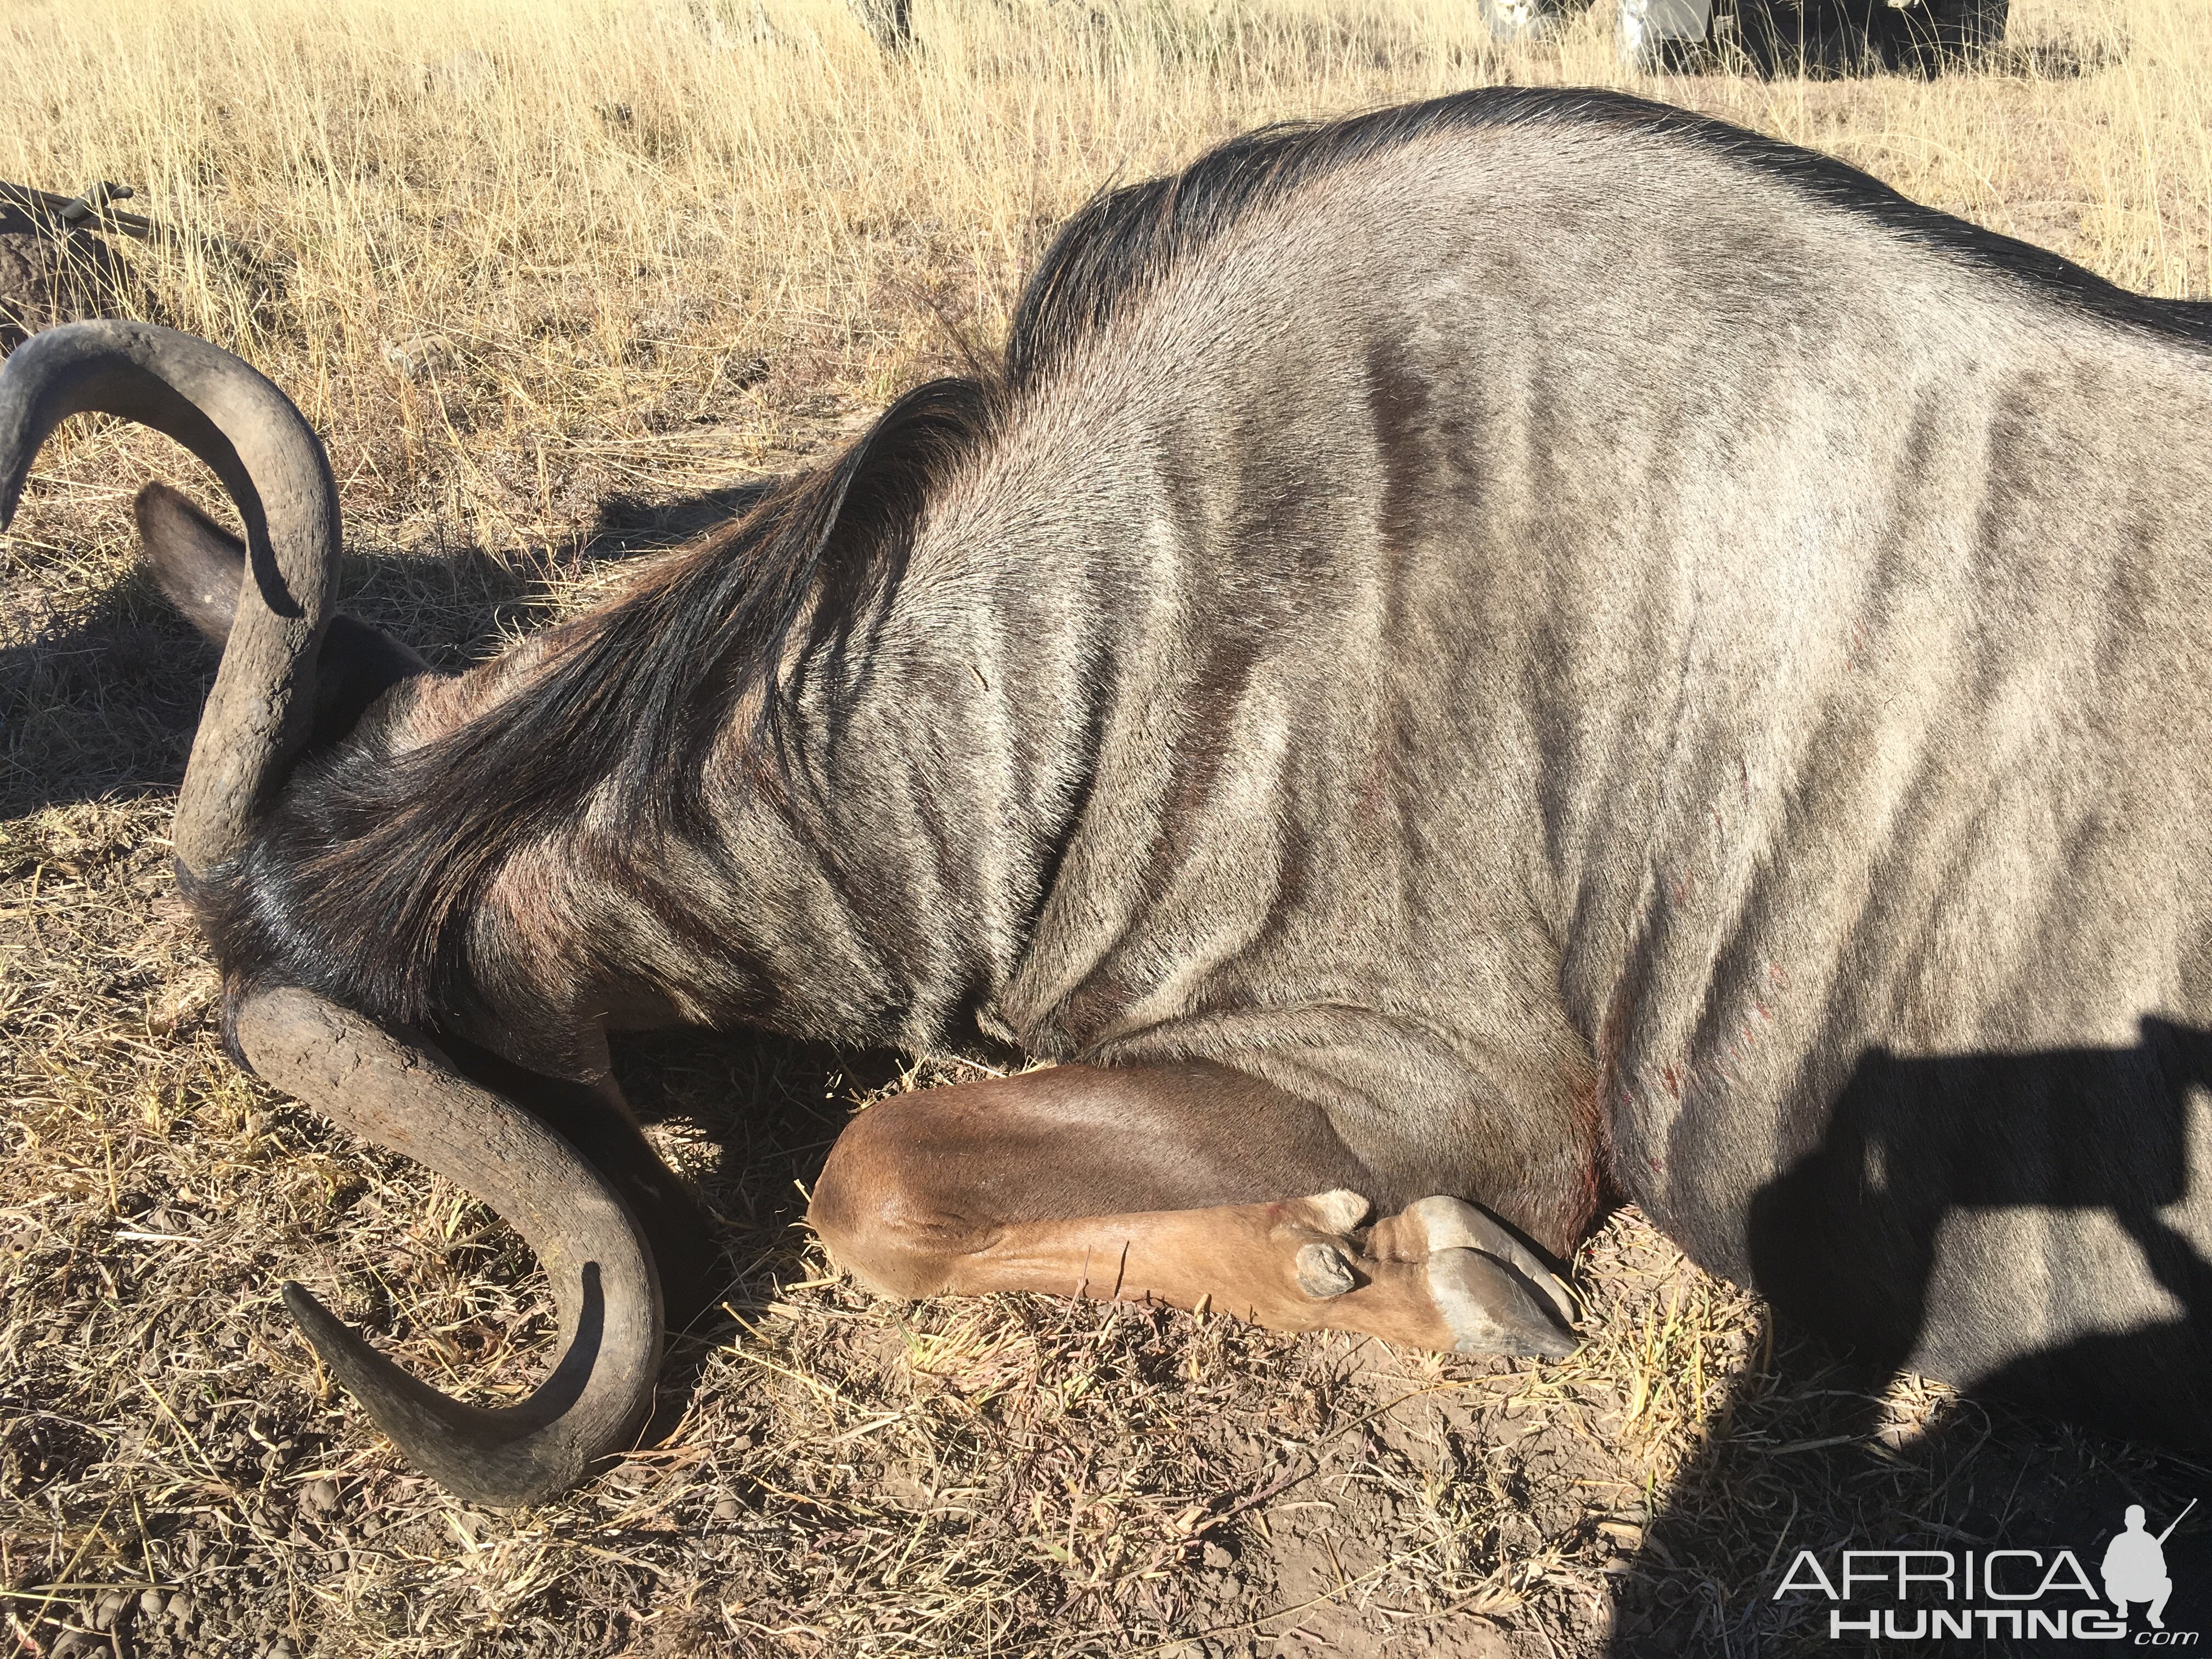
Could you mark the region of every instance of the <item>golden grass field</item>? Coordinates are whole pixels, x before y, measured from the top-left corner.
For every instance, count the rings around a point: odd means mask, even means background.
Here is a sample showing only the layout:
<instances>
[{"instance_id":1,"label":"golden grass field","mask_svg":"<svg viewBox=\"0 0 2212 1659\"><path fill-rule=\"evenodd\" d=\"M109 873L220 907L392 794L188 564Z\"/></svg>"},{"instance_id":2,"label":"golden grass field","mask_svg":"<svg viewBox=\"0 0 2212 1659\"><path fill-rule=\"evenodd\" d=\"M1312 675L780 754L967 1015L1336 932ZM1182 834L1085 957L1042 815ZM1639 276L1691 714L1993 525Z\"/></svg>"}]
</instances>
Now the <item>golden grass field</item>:
<instances>
[{"instance_id":1,"label":"golden grass field","mask_svg":"<svg viewBox=\"0 0 2212 1659\"><path fill-rule=\"evenodd\" d=\"M412 1477L317 1369L275 1299L297 1275L421 1371L489 1401L526 1391L549 1331L526 1255L477 1205L271 1095L224 1060L209 1014L213 976L167 873L166 817L211 660L132 571L126 504L140 482L196 470L150 434L82 428L49 451L0 562L0 1653L231 1655L1711 1654L1837 1651L1773 1582L1796 1547L2075 1538L2126 1500L2175 1510L2209 1472L1903 1382L1873 1391L1776 1336L1754 1299L1699 1274L1630 1212L1614 1218L1579 1262L1591 1340L1568 1362L1533 1370L1269 1335L1217 1320L1020 1297L890 1307L837 1280L799 1226L804 1186L854 1104L964 1070L702 1036L633 1042L618 1058L625 1087L722 1214L730 1287L720 1317L677 1342L654 1443L564 1502L516 1515L473 1510ZM352 605L453 665L603 591L635 550L679 538L768 477L817 458L909 382L993 343L1052 224L1100 187L1173 167L1237 131L1502 81L1625 85L1843 156L1905 191L2159 295L2212 298L2212 6L2201 0L2018 0L2006 49L1988 71L1922 79L1624 78L1608 46L1609 0L1545 47L1491 47L1469 0L921 0L914 52L888 58L832 0L414 0L372 9L276 0L10 0L0 15L0 178L63 191L111 178L179 239L124 249L129 276L110 305L211 337L262 366L326 433L350 522Z\"/></svg>"}]
</instances>

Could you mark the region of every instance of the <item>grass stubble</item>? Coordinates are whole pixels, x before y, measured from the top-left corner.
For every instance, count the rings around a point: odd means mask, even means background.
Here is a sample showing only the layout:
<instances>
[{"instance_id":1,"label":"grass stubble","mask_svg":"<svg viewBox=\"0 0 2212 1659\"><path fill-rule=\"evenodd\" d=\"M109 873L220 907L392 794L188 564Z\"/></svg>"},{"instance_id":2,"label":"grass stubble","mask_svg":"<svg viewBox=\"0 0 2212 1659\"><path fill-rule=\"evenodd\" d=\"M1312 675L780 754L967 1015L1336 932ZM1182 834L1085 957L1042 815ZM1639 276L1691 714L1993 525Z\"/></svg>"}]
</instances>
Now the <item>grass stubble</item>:
<instances>
[{"instance_id":1,"label":"grass stubble","mask_svg":"<svg viewBox=\"0 0 2212 1659\"><path fill-rule=\"evenodd\" d=\"M211 661L133 571L125 506L141 481L195 469L149 434L80 425L47 455L0 571L0 1649L27 1655L1500 1653L1832 1652L1818 1609L1771 1592L1797 1547L2087 1540L2068 1526L2131 1500L2177 1510L2203 1469L1954 1397L1909 1378L1873 1392L1776 1338L1757 1300L1699 1273L1632 1212L1613 1217L1578 1263L1590 1340L1562 1364L1528 1369L1269 1334L1219 1319L1024 1297L881 1305L835 1275L799 1224L805 1186L848 1112L885 1092L969 1075L968 1061L914 1064L694 1035L630 1044L624 1085L720 1213L729 1288L716 1316L677 1340L653 1443L564 1501L510 1515L457 1503L405 1469L304 1349L275 1298L284 1277L313 1284L417 1371L486 1403L524 1395L545 1357L551 1314L526 1252L481 1206L404 1161L362 1150L228 1064L212 1026L213 973L167 873L167 815ZM1935 81L1624 77L1609 56L1607 0L1550 47L1492 48L1468 4L1425 0L922 1L915 52L887 59L830 0L412 0L371 9L270 0L67 0L0 13L0 176L57 190L115 178L181 238L128 247L124 307L222 341L270 372L328 436L350 527L349 604L448 665L465 663L603 591L640 549L667 544L852 431L901 386L995 337L1050 226L1097 187L1171 167L1235 131L1498 82L1624 84L1842 155L1911 194L2164 295L2212 296L2212 13L2191 0L2022 0L1994 69Z\"/></svg>"}]
</instances>

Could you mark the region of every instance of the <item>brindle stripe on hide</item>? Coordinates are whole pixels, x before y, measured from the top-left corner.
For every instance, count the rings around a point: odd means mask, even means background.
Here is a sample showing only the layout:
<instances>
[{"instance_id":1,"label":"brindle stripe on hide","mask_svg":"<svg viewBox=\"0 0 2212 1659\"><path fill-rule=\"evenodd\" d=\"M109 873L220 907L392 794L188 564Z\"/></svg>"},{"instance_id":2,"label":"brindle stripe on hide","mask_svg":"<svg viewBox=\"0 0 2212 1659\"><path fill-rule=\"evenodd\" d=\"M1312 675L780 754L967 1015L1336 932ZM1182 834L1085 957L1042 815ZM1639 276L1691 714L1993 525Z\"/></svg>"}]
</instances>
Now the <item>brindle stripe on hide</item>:
<instances>
[{"instance_id":1,"label":"brindle stripe on hide","mask_svg":"<svg viewBox=\"0 0 2212 1659\"><path fill-rule=\"evenodd\" d=\"M520 686L457 729L404 753L370 735L301 770L245 856L204 899L216 951L249 978L262 969L394 1019L487 1012L466 921L509 859L562 834L606 789L632 832L626 873L615 850L601 879L629 889L677 953L714 947L718 899L647 878L679 848L717 867L706 788L717 745L794 803L794 825L817 804L874 627L899 589L906 551L924 506L993 450L1002 421L1059 372L1085 372L1082 344L1141 309L1164 281L1251 216L1315 181L1403 146L1458 131L1540 125L1571 144L1588 135L1632 135L1782 179L1812 204L1850 211L1995 276L2145 332L2208 338L2208 313L2130 295L2053 256L1920 208L1842 164L1626 96L1496 88L1322 126L1279 128L1233 141L1178 175L1103 195L1070 221L1026 290L998 369L910 392L833 464L781 487L738 523L650 572L622 603L558 629ZM840 897L848 919L867 911L900 967L956 975L976 964L969 955L938 950L927 907L869 895L853 871ZM1419 385L1392 367L1385 350L1372 366L1370 410L1386 466L1437 463L1416 432ZM924 1005L887 986L855 998L901 1040ZM937 902L960 902L950 825L934 825ZM802 687L819 693L810 742L791 743L786 720ZM1169 827L1202 808L1208 789L1202 769L1182 778ZM1217 718L1235 708L1236 665L1224 658L1206 693ZM924 1000L931 1009L968 1006L972 988ZM1385 478L1383 512L1414 525ZM833 954L870 953L856 937L827 942ZM1040 854L1047 890L1065 845ZM1078 1024L1100 1028L1111 1015L1086 1008ZM1483 458L1464 459L1474 489Z\"/></svg>"}]
</instances>

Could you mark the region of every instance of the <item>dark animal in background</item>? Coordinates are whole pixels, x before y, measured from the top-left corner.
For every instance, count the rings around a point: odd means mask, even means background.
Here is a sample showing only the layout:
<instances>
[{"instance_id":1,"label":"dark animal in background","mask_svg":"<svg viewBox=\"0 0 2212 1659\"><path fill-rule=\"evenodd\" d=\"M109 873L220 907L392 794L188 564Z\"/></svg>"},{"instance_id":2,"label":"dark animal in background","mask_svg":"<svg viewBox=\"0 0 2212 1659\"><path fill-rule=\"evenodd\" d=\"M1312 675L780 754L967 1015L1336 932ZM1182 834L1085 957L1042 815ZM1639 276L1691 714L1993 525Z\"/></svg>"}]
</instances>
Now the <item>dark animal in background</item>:
<instances>
[{"instance_id":1,"label":"dark animal in background","mask_svg":"<svg viewBox=\"0 0 2212 1659\"><path fill-rule=\"evenodd\" d=\"M2120 292L2060 259L1924 210L1828 160L1626 97L1501 89L1248 138L1080 211L1027 290L999 374L914 391L848 451L588 614L456 679L329 611L339 510L319 443L276 389L214 347L138 325L88 324L35 338L0 377L0 507L58 420L100 408L168 431L216 470L245 520L246 550L159 486L138 507L155 572L225 654L185 779L174 836L182 877L223 968L235 1046L270 1081L480 1194L538 1249L561 1303L565 1357L526 1405L463 1409L397 1371L294 1285L286 1295L320 1352L413 1459L463 1494L509 1503L555 1492L635 1433L653 1390L668 1282L696 1275L703 1229L607 1082L606 1032L684 1021L927 1051L993 1038L1061 1065L885 1102L854 1120L821 1173L811 1218L840 1261L896 1294L1014 1288L1160 1299L1453 1350L1560 1354L1571 1306L1551 1273L1608 1204L1632 1199L1693 1256L1862 1352L2150 1437L2205 1435L2212 1223L2212 334L2200 312Z\"/></svg>"},{"instance_id":2,"label":"dark animal in background","mask_svg":"<svg viewBox=\"0 0 2212 1659\"><path fill-rule=\"evenodd\" d=\"M31 334L60 321L114 314L126 281L125 267L109 245L93 231L103 228L147 238L159 233L142 216L115 211L111 204L133 195L128 188L108 183L96 184L77 198L68 198L0 180L0 356L14 349Z\"/></svg>"}]
</instances>

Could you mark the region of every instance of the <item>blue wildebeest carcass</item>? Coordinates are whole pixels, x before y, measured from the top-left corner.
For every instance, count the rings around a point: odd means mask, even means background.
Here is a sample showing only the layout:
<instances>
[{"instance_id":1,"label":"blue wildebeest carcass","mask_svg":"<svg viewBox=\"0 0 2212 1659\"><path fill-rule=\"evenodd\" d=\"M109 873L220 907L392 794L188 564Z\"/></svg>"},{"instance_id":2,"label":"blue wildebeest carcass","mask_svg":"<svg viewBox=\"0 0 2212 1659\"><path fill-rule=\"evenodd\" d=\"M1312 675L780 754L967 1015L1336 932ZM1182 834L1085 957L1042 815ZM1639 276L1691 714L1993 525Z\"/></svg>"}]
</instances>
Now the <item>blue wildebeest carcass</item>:
<instances>
[{"instance_id":1,"label":"blue wildebeest carcass","mask_svg":"<svg viewBox=\"0 0 2212 1659\"><path fill-rule=\"evenodd\" d=\"M0 377L0 507L64 416L102 409L162 428L214 467L244 520L243 546L160 486L137 508L157 579L225 652L183 783L174 837L181 877L222 967L234 1048L269 1081L481 1194L538 1249L561 1304L564 1357L529 1402L504 1412L459 1407L398 1370L294 1285L286 1297L319 1352L412 1459L461 1493L508 1503L555 1492L636 1431L703 1224L607 1082L607 1032L685 1021L925 1051L994 1039L1060 1065L890 1100L855 1118L822 1170L811 1219L855 1275L896 1295L1018 1288L1142 1298L1460 1352L1562 1354L1573 1309L1553 1270L1607 1205L1633 1200L1694 1257L1860 1352L2148 1437L2201 1439L2208 1424L2212 1042L2212 351L2205 318L1929 210L1820 157L1629 98L1501 89L1252 137L1081 210L1042 261L994 373L913 391L848 449L588 614L456 678L330 610L339 513L319 442L273 386L215 348L141 325L84 324L35 337Z\"/></svg>"}]
</instances>

